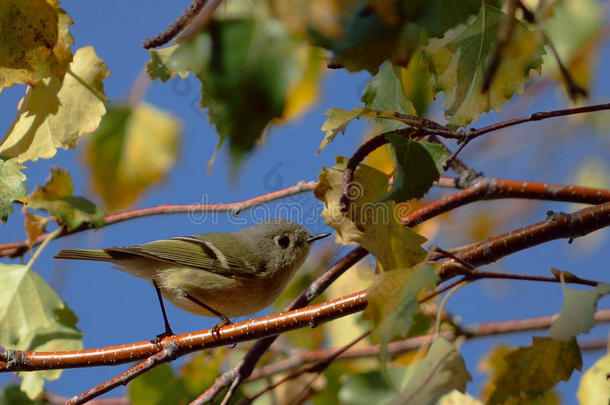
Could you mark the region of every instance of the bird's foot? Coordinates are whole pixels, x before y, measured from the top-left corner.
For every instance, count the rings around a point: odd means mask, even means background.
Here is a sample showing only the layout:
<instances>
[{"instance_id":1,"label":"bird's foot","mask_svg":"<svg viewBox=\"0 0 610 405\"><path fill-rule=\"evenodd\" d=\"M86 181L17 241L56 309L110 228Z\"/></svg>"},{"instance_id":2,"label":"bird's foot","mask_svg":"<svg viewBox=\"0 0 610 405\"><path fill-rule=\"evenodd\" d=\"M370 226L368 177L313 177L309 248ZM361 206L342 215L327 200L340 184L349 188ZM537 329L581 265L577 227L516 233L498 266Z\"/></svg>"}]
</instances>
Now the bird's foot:
<instances>
[{"instance_id":1,"label":"bird's foot","mask_svg":"<svg viewBox=\"0 0 610 405\"><path fill-rule=\"evenodd\" d=\"M211 332L213 337L218 340L220 339L220 328L232 324L231 320L227 317L223 315L224 316L220 317L221 322L220 322L212 327L212 332Z\"/></svg>"},{"instance_id":2,"label":"bird's foot","mask_svg":"<svg viewBox=\"0 0 610 405\"><path fill-rule=\"evenodd\" d=\"M170 336L174 336L175 335L173 331L172 331L171 328L167 329L166 330L166 331L157 335L155 339L154 338L153 343L158 344L160 344L163 339Z\"/></svg>"}]
</instances>

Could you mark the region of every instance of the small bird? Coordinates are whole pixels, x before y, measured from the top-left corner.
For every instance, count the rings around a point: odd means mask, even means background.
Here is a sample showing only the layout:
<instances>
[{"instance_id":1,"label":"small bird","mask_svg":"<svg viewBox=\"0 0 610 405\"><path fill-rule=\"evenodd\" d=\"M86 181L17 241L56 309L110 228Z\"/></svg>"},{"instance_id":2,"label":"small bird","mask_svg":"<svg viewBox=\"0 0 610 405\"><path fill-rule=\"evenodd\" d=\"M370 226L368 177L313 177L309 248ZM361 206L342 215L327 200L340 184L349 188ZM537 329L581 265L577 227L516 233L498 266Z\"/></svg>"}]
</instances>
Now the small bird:
<instances>
[{"instance_id":1,"label":"small bird","mask_svg":"<svg viewBox=\"0 0 610 405\"><path fill-rule=\"evenodd\" d=\"M165 324L165 332L157 336L160 338L174 334L167 318L162 296L179 308L195 314L220 318L222 326L231 322L228 318L253 314L265 308L275 300L305 260L314 241L327 237L330 233L313 235L301 225L284 219L274 219L231 233L207 233L154 241L129 247L114 247L97 250L81 249L60 250L54 257L58 259L70 259L112 262L120 270L137 277L149 280L156 290Z\"/></svg>"}]
</instances>

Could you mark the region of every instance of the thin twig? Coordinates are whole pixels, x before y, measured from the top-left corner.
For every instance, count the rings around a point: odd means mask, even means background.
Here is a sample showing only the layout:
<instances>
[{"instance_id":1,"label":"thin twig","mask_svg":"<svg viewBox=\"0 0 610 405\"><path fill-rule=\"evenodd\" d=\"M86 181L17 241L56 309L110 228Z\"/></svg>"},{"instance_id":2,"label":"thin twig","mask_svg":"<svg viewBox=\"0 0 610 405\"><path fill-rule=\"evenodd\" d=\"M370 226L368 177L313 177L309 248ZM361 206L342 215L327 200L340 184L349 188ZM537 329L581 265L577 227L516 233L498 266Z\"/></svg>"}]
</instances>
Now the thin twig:
<instances>
[{"instance_id":1,"label":"thin twig","mask_svg":"<svg viewBox=\"0 0 610 405\"><path fill-rule=\"evenodd\" d=\"M572 75L568 69L562 61L558 52L551 39L545 33L545 37L555 60L559 68L561 75L565 82L568 92L569 97L573 101L578 101L579 96L586 98L588 98L589 94L588 90L577 84L574 79Z\"/></svg>"},{"instance_id":2,"label":"thin twig","mask_svg":"<svg viewBox=\"0 0 610 405\"><path fill-rule=\"evenodd\" d=\"M222 2L222 0L209 0L209 3L190 21L178 36L178 39L185 40L191 39L197 34L205 27L212 17L214 13L218 7Z\"/></svg>"},{"instance_id":3,"label":"thin twig","mask_svg":"<svg viewBox=\"0 0 610 405\"><path fill-rule=\"evenodd\" d=\"M230 212L235 213L244 211L258 205L300 193L313 190L318 182L300 182L293 186L236 203L200 204L174 205L161 205L154 207L131 210L105 216L104 219L104 226L110 225L138 218L156 215L160 215L184 213L191 215L207 212ZM28 249L41 243L48 237L49 233L38 236L35 240L31 241L27 240L2 244L0 244L0 256L6 256L15 257L24 254ZM57 237L62 237L94 228L93 224L86 224L73 230L64 229Z\"/></svg>"},{"instance_id":4,"label":"thin twig","mask_svg":"<svg viewBox=\"0 0 610 405\"><path fill-rule=\"evenodd\" d=\"M183 30L186 25L195 15L199 13L208 0L193 0L187 9L173 22L163 31L154 37L146 40L142 43L143 48L148 49L164 45L173 39L179 32Z\"/></svg>"},{"instance_id":5,"label":"thin twig","mask_svg":"<svg viewBox=\"0 0 610 405\"><path fill-rule=\"evenodd\" d=\"M52 240L56 237L63 232L63 227L61 226L54 231L48 234L40 245L39 247L29 260L26 266L26 271L31 269L34 263L47 245Z\"/></svg>"},{"instance_id":6,"label":"thin twig","mask_svg":"<svg viewBox=\"0 0 610 405\"><path fill-rule=\"evenodd\" d=\"M543 112L537 112L529 115L529 116L517 118L490 125L479 129L471 129L466 133L465 137L469 140L479 137L490 132L509 127L529 122L532 122L556 117L565 116L601 111L610 109L610 103L604 103L593 105L569 108L565 109L554 110Z\"/></svg>"},{"instance_id":7,"label":"thin twig","mask_svg":"<svg viewBox=\"0 0 610 405\"><path fill-rule=\"evenodd\" d=\"M363 161L365 157L375 150L389 142L386 136L393 132L388 132L374 137L362 144L352 156L349 160L343 174L343 193L340 200L340 208L341 212L348 212L351 202L351 188L357 166Z\"/></svg>"},{"instance_id":8,"label":"thin twig","mask_svg":"<svg viewBox=\"0 0 610 405\"><path fill-rule=\"evenodd\" d=\"M174 342L170 341L163 344L163 349L148 358L144 361L132 367L126 371L115 377L83 393L77 395L66 402L66 405L78 405L83 404L121 385L126 385L134 379L160 364L172 361L180 355L179 347Z\"/></svg>"},{"instance_id":9,"label":"thin twig","mask_svg":"<svg viewBox=\"0 0 610 405\"><path fill-rule=\"evenodd\" d=\"M339 357L352 348L358 343L370 335L371 331L367 331L351 341L351 342L338 349L334 349L329 355L321 359L314 365L296 371L286 376L280 380L262 390L248 399L248 403L250 403L266 393L276 388L287 381L294 379L306 373L316 373L316 375L303 389L304 392L313 383L314 379L318 376Z\"/></svg>"},{"instance_id":10,"label":"thin twig","mask_svg":"<svg viewBox=\"0 0 610 405\"><path fill-rule=\"evenodd\" d=\"M340 212L348 212L351 203L350 192L356 168L364 159L370 153L381 146L388 143L387 135L396 134L409 138L414 136L431 135L444 138L455 139L459 141L458 149L448 158L447 165L451 165L456 158L458 153L472 140L487 133L508 127L528 122L541 120L554 117L571 115L606 110L610 109L610 103L533 113L529 116L505 121L478 129L472 128L467 131L451 131L431 120L394 113L393 118L389 118L386 114L379 118L393 119L405 123L411 127L386 132L370 139L360 146L348 161L343 180L343 192L340 202ZM477 176L469 180L474 180Z\"/></svg>"}]
</instances>

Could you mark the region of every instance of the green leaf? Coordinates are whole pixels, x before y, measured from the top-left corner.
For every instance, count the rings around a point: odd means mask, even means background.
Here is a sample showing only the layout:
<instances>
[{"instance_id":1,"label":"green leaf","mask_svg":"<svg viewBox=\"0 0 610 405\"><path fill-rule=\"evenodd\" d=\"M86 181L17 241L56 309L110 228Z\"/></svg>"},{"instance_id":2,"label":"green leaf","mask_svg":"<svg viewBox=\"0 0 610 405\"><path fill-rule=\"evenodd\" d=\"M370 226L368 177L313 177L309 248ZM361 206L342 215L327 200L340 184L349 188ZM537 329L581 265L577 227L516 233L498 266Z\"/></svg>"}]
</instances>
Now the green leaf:
<instances>
[{"instance_id":1,"label":"green leaf","mask_svg":"<svg viewBox=\"0 0 610 405\"><path fill-rule=\"evenodd\" d=\"M169 113L144 103L131 107L111 107L103 119L97 131L93 134L86 153L86 161L92 169L93 187L101 196L107 208L112 211L131 205L145 189L162 180L174 163L177 155L180 126L178 119Z\"/></svg>"},{"instance_id":2,"label":"green leaf","mask_svg":"<svg viewBox=\"0 0 610 405\"><path fill-rule=\"evenodd\" d=\"M424 49L424 54L428 58L430 69L434 76L433 83L435 90L444 92L445 115L451 125L462 127L477 119L483 113L493 109L499 111L503 104L516 93L522 94L531 69L541 70L544 41L541 31L528 29L524 23L516 20L513 35L504 48L501 61L488 91L483 94L481 90L498 43L497 36L498 28L507 15L498 9L485 3L479 14L468 22L446 32L442 39L432 39Z\"/></svg>"},{"instance_id":3,"label":"green leaf","mask_svg":"<svg viewBox=\"0 0 610 405\"><path fill-rule=\"evenodd\" d=\"M34 400L28 398L26 394L17 386L13 385L9 385L4 387L0 393L0 405L38 405L47 404L47 402L40 399Z\"/></svg>"},{"instance_id":4,"label":"green leaf","mask_svg":"<svg viewBox=\"0 0 610 405\"><path fill-rule=\"evenodd\" d=\"M384 198L398 202L413 199L421 199L439 177L443 171L443 166L449 156L442 145L421 141L414 141L393 133L385 136L390 142L393 150L396 163L396 172L394 182L392 189Z\"/></svg>"},{"instance_id":5,"label":"green leaf","mask_svg":"<svg viewBox=\"0 0 610 405\"><path fill-rule=\"evenodd\" d=\"M4 161L0 159L0 221L5 224L8 218L8 214L13 212L13 201L19 200L26 196L27 186L24 183L26 177L20 170L25 168L14 159Z\"/></svg>"},{"instance_id":6,"label":"green leaf","mask_svg":"<svg viewBox=\"0 0 610 405\"><path fill-rule=\"evenodd\" d=\"M170 405L186 403L186 391L183 382L179 377L175 375L170 365L164 363L157 366L151 370L140 376L130 383L128 389L128 397L132 405Z\"/></svg>"},{"instance_id":7,"label":"green leaf","mask_svg":"<svg viewBox=\"0 0 610 405\"><path fill-rule=\"evenodd\" d=\"M164 80L178 73L192 72L202 83L201 106L208 109L209 121L214 125L220 137L218 148L228 139L233 158L238 162L248 152L253 149L269 125L295 115L303 106L303 94L297 87L306 85L311 91L318 80L312 80L312 63L319 65L322 55L318 53L308 53L309 58L301 57L303 48L297 39L293 37L283 24L276 20L230 19L214 20L208 25L208 29L191 40L181 42L176 48L163 52L151 51L151 61L148 65L149 74ZM295 90L300 102L296 104L289 103L287 97L295 95Z\"/></svg>"},{"instance_id":8,"label":"green leaf","mask_svg":"<svg viewBox=\"0 0 610 405\"><path fill-rule=\"evenodd\" d=\"M325 206L322 215L327 224L337 230L337 242L348 245L359 244L373 254L384 271L403 268L409 268L425 259L426 252L420 245L425 242L425 238L406 227L399 221L405 207L396 205L393 201L380 202L381 197L386 193L388 179L387 175L369 166L360 163L356 169L352 189L352 203L347 213L341 212L341 197L343 193L343 175L347 162L347 158L337 157L337 166L330 168L323 167L323 171L319 176L319 182L314 191L315 197L324 202Z\"/></svg>"},{"instance_id":9,"label":"green leaf","mask_svg":"<svg viewBox=\"0 0 610 405\"><path fill-rule=\"evenodd\" d=\"M38 186L35 191L28 195L26 207L30 209L34 209L43 210L56 217L59 222L66 225L69 230L75 229L86 223L99 227L103 226L104 222L104 212L97 206L86 198L73 195L73 187L71 178L68 172L60 168L55 168L51 170L51 175L44 186Z\"/></svg>"},{"instance_id":10,"label":"green leaf","mask_svg":"<svg viewBox=\"0 0 610 405\"><path fill-rule=\"evenodd\" d=\"M610 401L610 381L607 376L610 371L610 355L608 354L602 357L583 374L580 382L577 394L578 401L580 405L599 404L608 404Z\"/></svg>"},{"instance_id":11,"label":"green leaf","mask_svg":"<svg viewBox=\"0 0 610 405\"><path fill-rule=\"evenodd\" d=\"M52 0L0 0L0 27L2 27L2 41L0 45L0 91L17 83L26 84L32 86L45 77L60 79L64 76L72 59L70 48L74 41L68 29L72 22L71 18L59 7L59 2Z\"/></svg>"},{"instance_id":12,"label":"green leaf","mask_svg":"<svg viewBox=\"0 0 610 405\"><path fill-rule=\"evenodd\" d=\"M464 361L452 342L438 336L433 342L424 358L413 366L406 374L400 396L393 400L391 404L434 404L444 395L455 389L465 393L466 383L473 379L468 372Z\"/></svg>"},{"instance_id":13,"label":"green leaf","mask_svg":"<svg viewBox=\"0 0 610 405\"><path fill-rule=\"evenodd\" d=\"M594 325L594 314L596 310L597 301L604 295L610 294L610 284L600 283L594 289L584 290L579 290L567 288L563 285L564 295L564 300L561 312L549 330L549 337L561 340L569 340L581 333L587 333Z\"/></svg>"},{"instance_id":14,"label":"green leaf","mask_svg":"<svg viewBox=\"0 0 610 405\"><path fill-rule=\"evenodd\" d=\"M333 61L351 71L357 71L365 69L374 74L386 59L395 64L406 66L419 41L419 32L416 26L406 23L404 16L400 16L393 22L386 21L381 14L369 6L368 1L361 0L337 5L340 9L337 23L341 26L332 33L318 27L310 25L308 31L311 43L333 51Z\"/></svg>"},{"instance_id":15,"label":"green leaf","mask_svg":"<svg viewBox=\"0 0 610 405\"><path fill-rule=\"evenodd\" d=\"M500 372L494 376L489 396L486 403L493 404L502 404L511 397L524 398L534 398L544 395L546 391L553 387L560 381L567 381L575 369L581 370L582 362L579 346L574 338L568 341L546 338L534 337L532 345L527 347L522 347L508 352L503 359L504 364L500 368Z\"/></svg>"},{"instance_id":16,"label":"green leaf","mask_svg":"<svg viewBox=\"0 0 610 405\"><path fill-rule=\"evenodd\" d=\"M416 115L415 109L411 101L406 98L403 90L400 78L401 74L401 68L393 65L389 62L384 62L377 73L365 87L366 90L361 100L366 107L374 110L391 111L397 112L409 115ZM378 119L384 132L406 127L405 123L384 119Z\"/></svg>"},{"instance_id":17,"label":"green leaf","mask_svg":"<svg viewBox=\"0 0 610 405\"><path fill-rule=\"evenodd\" d=\"M341 404L350 405L372 405L370 404L384 405L388 403L397 395L394 387L398 386L405 373L405 369L394 367L385 368L385 374L380 370L374 370L354 375L348 375L339 392L339 399Z\"/></svg>"},{"instance_id":18,"label":"green leaf","mask_svg":"<svg viewBox=\"0 0 610 405\"><path fill-rule=\"evenodd\" d=\"M0 345L9 349L45 351L77 350L82 348L81 333L76 327L77 319L73 313L46 282L36 273L22 265L6 265L0 264L0 284L4 289L4 293L0 295ZM23 378L21 389L26 392L29 398L33 398L39 395L42 390L45 379L50 380L58 378L62 370L49 370L45 371L20 373Z\"/></svg>"},{"instance_id":19,"label":"green leaf","mask_svg":"<svg viewBox=\"0 0 610 405\"><path fill-rule=\"evenodd\" d=\"M377 274L368 290L369 302L363 314L363 318L370 321L373 339L381 344L381 350L380 355L383 360L387 356L386 347L390 341L411 336L413 331L422 329L421 325L429 326L428 318L422 313L418 303L418 295L422 290L434 288L438 281L434 266L423 263L412 268L392 270Z\"/></svg>"},{"instance_id":20,"label":"green leaf","mask_svg":"<svg viewBox=\"0 0 610 405\"><path fill-rule=\"evenodd\" d=\"M76 51L68 72L63 78L45 78L29 89L19 105L19 112L12 125L0 143L0 156L4 158L14 158L19 162L34 161L40 158L52 158L56 153L58 148L75 148L81 135L95 130L106 110L104 105L105 97L103 89L102 80L109 76L108 70L101 59L96 55L92 47L85 47Z\"/></svg>"},{"instance_id":21,"label":"green leaf","mask_svg":"<svg viewBox=\"0 0 610 405\"><path fill-rule=\"evenodd\" d=\"M415 22L419 27L424 28L429 36L436 37L442 36L448 29L452 28L461 23L467 21L468 17L479 12L482 2L479 0L429 0L422 2L403 2L407 8L407 14L416 13L417 16ZM487 0L485 2L489 4L493 4L497 7L501 7L501 1Z\"/></svg>"},{"instance_id":22,"label":"green leaf","mask_svg":"<svg viewBox=\"0 0 610 405\"><path fill-rule=\"evenodd\" d=\"M185 389L188 394L190 399L194 399L201 394L201 388L212 385L216 379L221 373L221 368L227 357L228 353L224 348L214 348L216 349L203 351L194 355L187 359L180 369L180 373Z\"/></svg>"}]
</instances>

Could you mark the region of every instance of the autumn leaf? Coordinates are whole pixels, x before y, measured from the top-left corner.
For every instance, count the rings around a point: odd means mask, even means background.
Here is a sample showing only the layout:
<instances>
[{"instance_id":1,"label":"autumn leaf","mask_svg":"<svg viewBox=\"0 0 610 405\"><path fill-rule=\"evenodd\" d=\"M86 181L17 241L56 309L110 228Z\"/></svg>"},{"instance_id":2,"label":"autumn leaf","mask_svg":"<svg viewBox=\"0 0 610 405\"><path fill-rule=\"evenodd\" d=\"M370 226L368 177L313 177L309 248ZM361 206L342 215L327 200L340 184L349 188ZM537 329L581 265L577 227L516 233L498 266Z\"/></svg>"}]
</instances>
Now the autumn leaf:
<instances>
[{"instance_id":1,"label":"autumn leaf","mask_svg":"<svg viewBox=\"0 0 610 405\"><path fill-rule=\"evenodd\" d=\"M397 128L404 127L410 118L393 111L380 111L365 107L357 107L350 110L346 110L335 108L327 110L324 114L329 116L320 129L326 132L318 150L318 153L334 140L339 133L344 133L349 123L354 120L360 118L375 119L379 121L390 121L388 125Z\"/></svg>"},{"instance_id":2,"label":"autumn leaf","mask_svg":"<svg viewBox=\"0 0 610 405\"><path fill-rule=\"evenodd\" d=\"M334 18L340 29L330 33L319 29L314 25L308 25L309 40L312 44L331 50L333 54L333 62L352 72L365 69L374 74L378 71L380 65L387 59L397 65L406 66L418 44L418 29L414 26L406 23L405 16L400 16L395 23L388 21L374 9L370 8L366 1L359 1L354 4L344 3L338 5Z\"/></svg>"},{"instance_id":3,"label":"autumn leaf","mask_svg":"<svg viewBox=\"0 0 610 405\"><path fill-rule=\"evenodd\" d=\"M397 206L394 201L379 201L387 191L388 176L381 172L368 166L360 164L356 170L352 187L352 202L347 213L342 212L340 200L343 192L343 172L347 163L347 158L337 157L337 166L330 168L323 167L323 171L319 176L319 182L313 194L326 205L321 215L327 224L337 230L337 241L345 245L360 244L375 256L382 269L386 271L394 269L408 268L420 262L424 259L426 252L420 245L424 242L424 238L403 225L400 220L404 206Z\"/></svg>"},{"instance_id":4,"label":"autumn leaf","mask_svg":"<svg viewBox=\"0 0 610 405\"><path fill-rule=\"evenodd\" d=\"M131 205L145 189L162 180L176 160L180 130L180 121L170 113L144 103L131 107L111 107L103 118L99 128L93 135L87 148L85 161L91 166L94 190L100 194L106 207L112 211Z\"/></svg>"},{"instance_id":5,"label":"autumn leaf","mask_svg":"<svg viewBox=\"0 0 610 405\"><path fill-rule=\"evenodd\" d=\"M606 354L597 361L582 375L577 394L578 401L580 405L599 404L607 404L610 400L610 381L607 376L610 372L610 354Z\"/></svg>"},{"instance_id":6,"label":"autumn leaf","mask_svg":"<svg viewBox=\"0 0 610 405\"><path fill-rule=\"evenodd\" d=\"M467 382L473 379L467 370L464 360L451 342L441 337L437 337L430 347L425 357L417 363L406 373L401 393L390 403L394 405L411 403L416 404L434 404L444 395L455 389L465 392Z\"/></svg>"},{"instance_id":7,"label":"autumn leaf","mask_svg":"<svg viewBox=\"0 0 610 405\"><path fill-rule=\"evenodd\" d=\"M9 213L13 213L13 202L22 199L26 195L27 188L24 182L26 180L26 176L21 171L24 167L15 160L11 159L6 161L0 159L0 220L2 223L6 223Z\"/></svg>"},{"instance_id":8,"label":"autumn leaf","mask_svg":"<svg viewBox=\"0 0 610 405\"><path fill-rule=\"evenodd\" d=\"M21 100L17 117L0 144L0 156L4 158L15 158L17 162L34 161L40 158L52 158L56 153L57 148L75 148L80 136L96 129L106 110L104 105L105 97L103 90L102 80L110 75L103 62L95 53L92 47L84 47L77 51L68 71L63 79L45 78L29 89L25 97Z\"/></svg>"},{"instance_id":9,"label":"autumn leaf","mask_svg":"<svg viewBox=\"0 0 610 405\"><path fill-rule=\"evenodd\" d=\"M210 122L214 125L219 136L217 151L227 139L232 156L237 163L251 150L264 134L268 125L296 117L312 104L317 95L317 87L322 57L321 53L306 49L278 20L230 19L212 20L207 30L190 40L181 42L170 50L151 51L151 61L148 65L148 73L154 78L165 80L174 75L192 72L202 83L201 107L207 108Z\"/></svg>"},{"instance_id":10,"label":"autumn leaf","mask_svg":"<svg viewBox=\"0 0 610 405\"><path fill-rule=\"evenodd\" d=\"M503 104L511 98L515 93L522 94L531 69L541 70L544 41L542 34L538 30L530 29L522 22L515 20L515 28L511 38L503 49L503 56L488 91L483 93L482 88L496 49L498 28L507 15L500 10L484 2L479 14L466 23L447 31L441 39L431 39L423 51L429 62L435 90L444 92L445 115L453 126L464 127L484 113L493 110L499 111Z\"/></svg>"},{"instance_id":11,"label":"autumn leaf","mask_svg":"<svg viewBox=\"0 0 610 405\"><path fill-rule=\"evenodd\" d=\"M60 168L51 169L51 176L43 187L39 186L32 193L27 196L27 201L26 208L30 209L43 210L56 217L59 222L66 225L69 231L77 228L84 224L91 224L98 228L104 224L104 214L102 210L86 198L73 195L73 187L71 178L68 172Z\"/></svg>"},{"instance_id":12,"label":"autumn leaf","mask_svg":"<svg viewBox=\"0 0 610 405\"><path fill-rule=\"evenodd\" d=\"M362 0L347 2L316 0L283 2L275 0L271 4L272 14L283 22L291 30L314 45L329 49L333 54L333 63L352 71L367 70L375 75L382 62L389 61L398 66L407 66L421 39L430 36L439 36L448 29L465 21L467 17L478 12L481 2L477 0L463 0L459 2L451 0L435 0L423 2L407 2L395 0Z\"/></svg>"},{"instance_id":13,"label":"autumn leaf","mask_svg":"<svg viewBox=\"0 0 610 405\"><path fill-rule=\"evenodd\" d=\"M399 202L414 199L420 199L439 178L443 171L443 167L446 161L449 156L446 150L442 145L421 141L413 141L399 135L391 134L385 136L389 140L393 150L396 164L396 172L392 189L384 198Z\"/></svg>"},{"instance_id":14,"label":"autumn leaf","mask_svg":"<svg viewBox=\"0 0 610 405\"><path fill-rule=\"evenodd\" d=\"M477 399L467 394L454 389L454 390L440 398L438 405L483 405L483 403Z\"/></svg>"},{"instance_id":15,"label":"autumn leaf","mask_svg":"<svg viewBox=\"0 0 610 405\"><path fill-rule=\"evenodd\" d=\"M429 325L428 318L422 313L418 303L418 297L421 291L434 288L438 280L433 266L428 264L420 264L412 268L397 269L376 274L371 285L367 290L369 302L363 314L363 318L370 322L373 339L381 344L381 357L386 358L386 346L390 341L415 335L414 331L425 333Z\"/></svg>"},{"instance_id":16,"label":"autumn leaf","mask_svg":"<svg viewBox=\"0 0 610 405\"><path fill-rule=\"evenodd\" d=\"M536 398L546 395L545 393L560 381L567 381L575 369L580 370L582 366L582 361L579 347L575 339L566 341L549 338L534 337L532 345L512 350L503 349L503 354L496 356L492 366L494 371L490 387L486 390L487 404L502 404L511 397L524 398Z\"/></svg>"},{"instance_id":17,"label":"autumn leaf","mask_svg":"<svg viewBox=\"0 0 610 405\"><path fill-rule=\"evenodd\" d=\"M568 288L563 285L564 299L562 308L558 318L552 325L549 331L549 336L555 339L564 340L570 340L580 333L587 333L595 324L594 318L597 302L601 297L610 293L610 284L600 283L594 289L580 290L572 289Z\"/></svg>"},{"instance_id":18,"label":"autumn leaf","mask_svg":"<svg viewBox=\"0 0 610 405\"><path fill-rule=\"evenodd\" d=\"M588 89L594 72L592 67L596 66L595 60L599 53L600 42L603 38L602 30L604 26L604 17L605 13L603 2L592 0L563 0L565 1L554 2L548 12L553 14L543 21L546 32L556 49L560 58L566 66L576 84ZM545 73L559 80L562 76L559 71L559 67L551 53L547 53L544 57ZM565 29L569 25L569 30Z\"/></svg>"},{"instance_id":19,"label":"autumn leaf","mask_svg":"<svg viewBox=\"0 0 610 405\"><path fill-rule=\"evenodd\" d=\"M40 235L45 232L47 223L53 218L49 217L45 217L25 211L25 228L28 239L30 243L34 241Z\"/></svg>"},{"instance_id":20,"label":"autumn leaf","mask_svg":"<svg viewBox=\"0 0 610 405\"><path fill-rule=\"evenodd\" d=\"M0 283L5 291L0 296L0 345L8 349L46 351L78 350L82 348L81 333L76 327L78 319L47 283L36 273L22 265L8 265L0 264ZM44 380L53 380L58 378L63 370L47 370L49 371L25 372L18 374L23 378L21 388L31 399L39 395L43 388Z\"/></svg>"},{"instance_id":21,"label":"autumn leaf","mask_svg":"<svg viewBox=\"0 0 610 405\"><path fill-rule=\"evenodd\" d=\"M335 108L327 110L324 114L329 116L321 127L321 131L325 131L325 135L318 149L319 154L328 144L334 140L336 136L340 133L344 134L347 127L350 122L360 117L364 110L363 108L358 107L351 110L346 110Z\"/></svg>"},{"instance_id":22,"label":"autumn leaf","mask_svg":"<svg viewBox=\"0 0 610 405\"><path fill-rule=\"evenodd\" d=\"M44 78L53 78L59 80L64 76L72 59L70 47L73 43L73 39L68 29L72 22L71 18L60 8L58 0L0 0L0 24L2 35L2 40L0 46L0 92L6 87L19 83L34 86Z\"/></svg>"}]
</instances>

